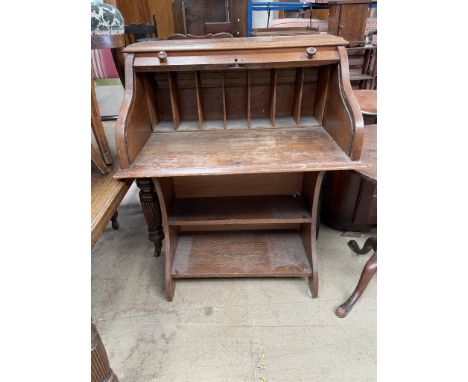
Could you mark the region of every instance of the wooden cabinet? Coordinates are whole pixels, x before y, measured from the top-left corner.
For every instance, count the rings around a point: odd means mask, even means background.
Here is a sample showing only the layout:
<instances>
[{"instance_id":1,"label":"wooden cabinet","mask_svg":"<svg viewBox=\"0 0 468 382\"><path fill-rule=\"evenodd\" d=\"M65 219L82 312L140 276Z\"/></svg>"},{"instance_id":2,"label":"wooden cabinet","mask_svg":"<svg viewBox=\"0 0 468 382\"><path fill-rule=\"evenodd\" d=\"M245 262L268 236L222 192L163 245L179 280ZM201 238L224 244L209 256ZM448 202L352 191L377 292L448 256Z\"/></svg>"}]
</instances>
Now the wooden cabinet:
<instances>
[{"instance_id":1,"label":"wooden cabinet","mask_svg":"<svg viewBox=\"0 0 468 382\"><path fill-rule=\"evenodd\" d=\"M369 5L372 3L376 3L376 0L328 0L329 6L328 33L339 36L341 36L349 41L349 46L364 45L367 18L369 17L370 13Z\"/></svg>"},{"instance_id":2,"label":"wooden cabinet","mask_svg":"<svg viewBox=\"0 0 468 382\"><path fill-rule=\"evenodd\" d=\"M324 171L360 168L363 119L350 85L345 40L331 35L268 37L230 39L145 42L126 47L126 80L125 99L116 126L118 150L121 162L116 178L151 179L160 205L165 251L165 278L167 299L172 301L176 280L180 278L235 277L308 277L313 297L318 294L318 270L315 238L319 192ZM148 222L155 212L146 215Z\"/></svg>"},{"instance_id":3,"label":"wooden cabinet","mask_svg":"<svg viewBox=\"0 0 468 382\"><path fill-rule=\"evenodd\" d=\"M174 17L174 25L175 33L198 35L204 35L210 33L228 32L237 37L247 36L247 0L173 0L172 9Z\"/></svg>"},{"instance_id":4,"label":"wooden cabinet","mask_svg":"<svg viewBox=\"0 0 468 382\"><path fill-rule=\"evenodd\" d=\"M352 231L361 231L366 232L377 225L377 158L376 143L377 129L376 125L366 125L365 130L364 139L361 158L361 162L368 164L366 170L332 172L328 173L324 181L322 207L321 211L322 221L334 229Z\"/></svg>"}]
</instances>

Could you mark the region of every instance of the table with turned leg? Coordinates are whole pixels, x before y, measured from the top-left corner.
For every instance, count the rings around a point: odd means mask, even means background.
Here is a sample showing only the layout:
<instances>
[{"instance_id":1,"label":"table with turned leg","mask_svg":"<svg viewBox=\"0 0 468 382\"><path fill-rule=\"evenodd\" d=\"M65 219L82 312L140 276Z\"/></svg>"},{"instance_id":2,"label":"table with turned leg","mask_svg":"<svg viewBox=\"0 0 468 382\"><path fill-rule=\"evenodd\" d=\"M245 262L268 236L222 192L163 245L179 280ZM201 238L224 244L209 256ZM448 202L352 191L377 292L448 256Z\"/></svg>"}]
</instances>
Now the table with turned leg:
<instances>
[{"instance_id":1,"label":"table with turned leg","mask_svg":"<svg viewBox=\"0 0 468 382\"><path fill-rule=\"evenodd\" d=\"M358 283L354 291L348 299L336 309L336 315L341 318L345 317L352 309L354 305L359 299L367 287L370 281L377 271L377 237L371 237L366 240L361 250L355 240L348 241L348 245L354 253L361 255L366 254L372 249L374 252L365 265ZM377 186L377 125L369 125L364 127L364 137L361 156L361 160L367 165L365 168L353 171L365 180L371 182Z\"/></svg>"}]
</instances>

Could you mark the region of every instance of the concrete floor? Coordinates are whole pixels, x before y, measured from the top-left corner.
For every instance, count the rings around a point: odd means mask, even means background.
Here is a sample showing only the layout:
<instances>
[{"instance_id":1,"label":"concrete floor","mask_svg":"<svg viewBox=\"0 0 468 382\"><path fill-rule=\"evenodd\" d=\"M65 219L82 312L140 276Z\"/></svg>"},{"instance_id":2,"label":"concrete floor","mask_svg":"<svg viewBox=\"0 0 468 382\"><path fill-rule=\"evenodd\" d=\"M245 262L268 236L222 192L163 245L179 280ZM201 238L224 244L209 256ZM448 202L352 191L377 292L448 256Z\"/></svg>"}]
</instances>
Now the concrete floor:
<instances>
[{"instance_id":1,"label":"concrete floor","mask_svg":"<svg viewBox=\"0 0 468 382\"><path fill-rule=\"evenodd\" d=\"M164 253L160 258L153 258L153 245L147 240L146 227L138 201L138 189L133 185L119 210L120 230L114 231L109 226L94 248L92 255L92 316L107 349L111 365L121 382L226 381L269 381L365 382L376 380L376 278L371 282L366 292L347 318L339 319L334 314L335 308L347 298L354 288L368 256L354 255L345 244L351 237L343 237L341 232L322 226L318 242L319 273L319 297L313 300L307 293L307 279L226 279L177 281L173 303L165 300L163 276ZM362 245L365 237L355 239Z\"/></svg>"}]
</instances>

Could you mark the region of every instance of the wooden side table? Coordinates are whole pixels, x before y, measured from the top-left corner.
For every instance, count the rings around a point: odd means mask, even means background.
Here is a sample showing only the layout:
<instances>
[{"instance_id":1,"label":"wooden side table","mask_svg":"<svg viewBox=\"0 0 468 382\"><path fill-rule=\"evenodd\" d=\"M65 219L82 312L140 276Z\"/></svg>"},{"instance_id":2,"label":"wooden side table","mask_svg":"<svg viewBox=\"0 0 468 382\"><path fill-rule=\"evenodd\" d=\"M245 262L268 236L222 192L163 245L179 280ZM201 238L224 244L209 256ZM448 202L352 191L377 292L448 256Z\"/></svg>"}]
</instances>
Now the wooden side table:
<instances>
[{"instance_id":1,"label":"wooden side table","mask_svg":"<svg viewBox=\"0 0 468 382\"><path fill-rule=\"evenodd\" d=\"M347 171L338 171L328 174L324 180L323 199L321 214L322 221L329 226L338 230L367 232L377 224L377 193L376 170L376 126L375 121L372 128L369 123L377 120L377 95L375 90L354 90L354 94L359 104L364 120L364 124L369 126L367 137L367 151L363 148L362 160L375 166L374 170L367 170L363 172ZM367 171L371 176L365 176ZM371 179L375 174L375 181Z\"/></svg>"},{"instance_id":2,"label":"wooden side table","mask_svg":"<svg viewBox=\"0 0 468 382\"><path fill-rule=\"evenodd\" d=\"M377 124L377 90L358 89L360 90L354 90L354 94L361 108L362 113L364 118L364 125Z\"/></svg>"},{"instance_id":3,"label":"wooden side table","mask_svg":"<svg viewBox=\"0 0 468 382\"><path fill-rule=\"evenodd\" d=\"M364 291L367 287L370 281L377 271L377 237L372 237L367 239L362 249L357 245L356 241L352 240L348 242L348 246L356 253L361 255L366 254L372 249L375 251L365 265L358 283L354 291L348 299L336 309L335 313L338 317L343 318L349 313ZM359 176L377 186L377 152L376 141L377 125L371 125L365 127L364 139L361 158L363 162L367 164L366 168L353 171L359 175Z\"/></svg>"}]
</instances>

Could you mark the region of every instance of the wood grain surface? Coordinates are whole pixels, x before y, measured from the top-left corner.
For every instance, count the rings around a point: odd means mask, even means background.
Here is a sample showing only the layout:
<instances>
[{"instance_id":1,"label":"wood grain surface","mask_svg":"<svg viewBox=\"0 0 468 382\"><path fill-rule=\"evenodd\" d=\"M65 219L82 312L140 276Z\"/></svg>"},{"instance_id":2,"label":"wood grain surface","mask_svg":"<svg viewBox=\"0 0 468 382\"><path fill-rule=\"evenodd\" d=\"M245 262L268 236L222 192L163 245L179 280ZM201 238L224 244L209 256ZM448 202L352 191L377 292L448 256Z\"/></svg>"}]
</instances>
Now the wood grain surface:
<instances>
[{"instance_id":1,"label":"wood grain surface","mask_svg":"<svg viewBox=\"0 0 468 382\"><path fill-rule=\"evenodd\" d=\"M377 90L357 89L353 91L363 114L376 115L377 113Z\"/></svg>"},{"instance_id":2,"label":"wood grain surface","mask_svg":"<svg viewBox=\"0 0 468 382\"><path fill-rule=\"evenodd\" d=\"M266 36L251 38L244 37L233 39L218 39L196 40L164 40L153 42L142 42L126 46L123 52L130 53L156 53L162 50L167 52L186 51L203 51L226 50L264 49L271 48L298 47L306 47L311 46L315 47L328 46L347 46L347 41L341 37L325 34L317 35L279 36Z\"/></svg>"},{"instance_id":3,"label":"wood grain surface","mask_svg":"<svg viewBox=\"0 0 468 382\"><path fill-rule=\"evenodd\" d=\"M117 180L113 178L114 172L115 170L105 175L100 174L97 170L92 169L91 176L91 245L93 246L101 235L111 218L113 216L132 183L132 179Z\"/></svg>"},{"instance_id":4,"label":"wood grain surface","mask_svg":"<svg viewBox=\"0 0 468 382\"><path fill-rule=\"evenodd\" d=\"M227 277L304 277L311 275L311 269L305 253L300 234L296 232L273 231L246 232L185 233L180 235L171 274L174 278Z\"/></svg>"},{"instance_id":5,"label":"wood grain surface","mask_svg":"<svg viewBox=\"0 0 468 382\"><path fill-rule=\"evenodd\" d=\"M207 225L269 223L302 223L311 222L311 216L302 197L284 196L245 196L243 197L226 197L194 198L176 199L171 208L168 219L169 225L176 225L180 226L185 225Z\"/></svg>"},{"instance_id":6,"label":"wood grain surface","mask_svg":"<svg viewBox=\"0 0 468 382\"><path fill-rule=\"evenodd\" d=\"M116 178L156 177L202 175L213 175L232 174L293 172L350 169L362 167L360 163L351 161L321 126L310 128L286 129L204 131L177 133L154 133L150 138L138 156L128 169L120 169L116 174Z\"/></svg>"},{"instance_id":7,"label":"wood grain surface","mask_svg":"<svg viewBox=\"0 0 468 382\"><path fill-rule=\"evenodd\" d=\"M360 175L366 177L370 181L377 182L377 125L366 125L364 128L364 137L361 156L361 162L367 166L362 168L357 171Z\"/></svg>"}]
</instances>

